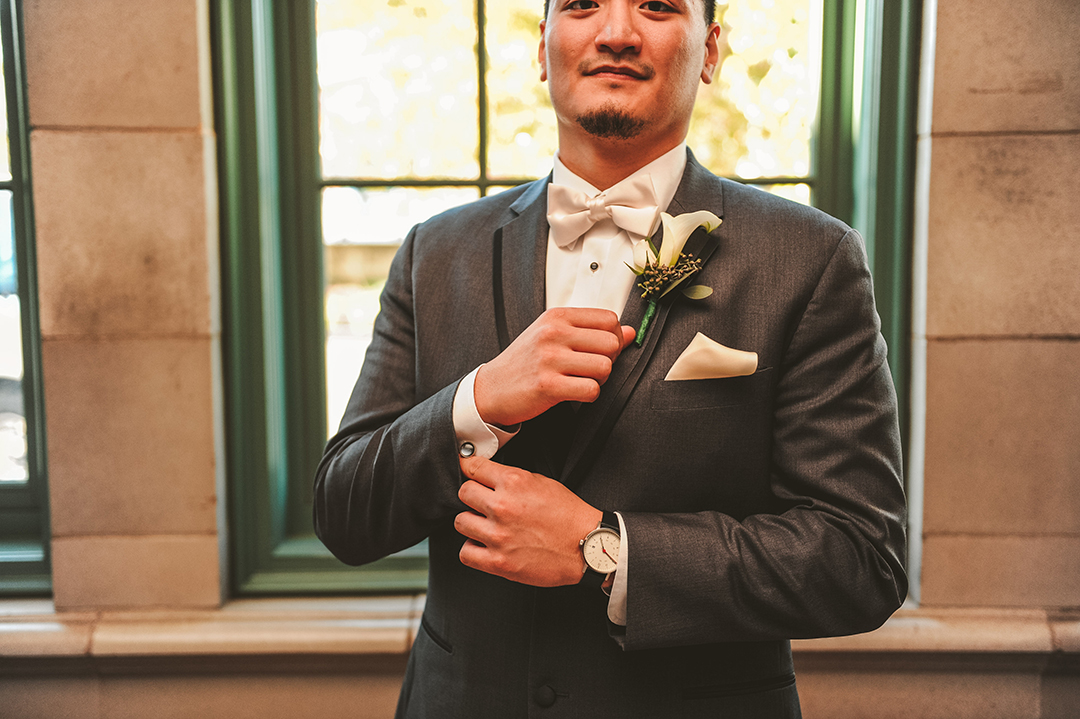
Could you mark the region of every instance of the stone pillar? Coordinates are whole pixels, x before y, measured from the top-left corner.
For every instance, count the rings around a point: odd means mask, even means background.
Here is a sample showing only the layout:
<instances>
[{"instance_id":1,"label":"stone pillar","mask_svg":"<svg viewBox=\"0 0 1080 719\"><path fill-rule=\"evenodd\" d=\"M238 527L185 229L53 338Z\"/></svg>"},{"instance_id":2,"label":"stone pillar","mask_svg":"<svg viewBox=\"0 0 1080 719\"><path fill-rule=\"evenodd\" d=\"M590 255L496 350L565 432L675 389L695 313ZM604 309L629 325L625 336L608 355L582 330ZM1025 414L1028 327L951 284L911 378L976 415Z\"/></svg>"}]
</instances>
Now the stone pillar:
<instances>
[{"instance_id":1,"label":"stone pillar","mask_svg":"<svg viewBox=\"0 0 1080 719\"><path fill-rule=\"evenodd\" d=\"M1073 0L1036 0L1020 4L1007 0L939 0L931 133L919 137L925 151L931 142L927 255L925 508L921 606L925 607L1055 608L1080 606L1080 172L1080 51L1080 5Z\"/></svg>"},{"instance_id":2,"label":"stone pillar","mask_svg":"<svg viewBox=\"0 0 1080 719\"><path fill-rule=\"evenodd\" d=\"M218 241L208 8L205 0L26 0L24 6L43 355L55 604L60 610L165 607L212 607L221 604L221 433Z\"/></svg>"}]
</instances>

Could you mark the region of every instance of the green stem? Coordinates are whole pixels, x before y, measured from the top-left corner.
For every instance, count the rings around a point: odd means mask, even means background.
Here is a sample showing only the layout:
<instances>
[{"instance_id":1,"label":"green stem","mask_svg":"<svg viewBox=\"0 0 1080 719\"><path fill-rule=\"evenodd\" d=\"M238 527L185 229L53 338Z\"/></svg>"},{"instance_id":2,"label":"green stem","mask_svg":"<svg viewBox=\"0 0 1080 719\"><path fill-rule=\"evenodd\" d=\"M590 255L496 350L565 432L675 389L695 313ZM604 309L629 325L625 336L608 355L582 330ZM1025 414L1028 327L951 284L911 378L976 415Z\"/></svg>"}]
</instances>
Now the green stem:
<instances>
[{"instance_id":1,"label":"green stem","mask_svg":"<svg viewBox=\"0 0 1080 719\"><path fill-rule=\"evenodd\" d=\"M655 300L650 300L643 318L642 319L635 338L635 344L640 347L642 344L648 328L655 314L657 306Z\"/></svg>"}]
</instances>

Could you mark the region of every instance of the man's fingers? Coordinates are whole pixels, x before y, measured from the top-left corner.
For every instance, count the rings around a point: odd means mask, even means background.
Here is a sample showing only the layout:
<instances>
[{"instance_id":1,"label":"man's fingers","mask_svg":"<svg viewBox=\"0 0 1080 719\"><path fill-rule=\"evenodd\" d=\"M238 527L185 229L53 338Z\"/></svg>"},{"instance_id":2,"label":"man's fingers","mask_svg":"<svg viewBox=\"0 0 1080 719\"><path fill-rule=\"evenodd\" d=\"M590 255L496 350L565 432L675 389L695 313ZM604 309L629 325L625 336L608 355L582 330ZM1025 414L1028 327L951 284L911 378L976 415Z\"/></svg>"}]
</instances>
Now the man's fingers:
<instances>
[{"instance_id":1,"label":"man's fingers","mask_svg":"<svg viewBox=\"0 0 1080 719\"><path fill-rule=\"evenodd\" d=\"M489 535L489 528L490 522L484 517L474 512L462 512L455 517L454 524L455 530L470 540L482 544L486 545L491 543L492 539Z\"/></svg>"},{"instance_id":2,"label":"man's fingers","mask_svg":"<svg viewBox=\"0 0 1080 719\"><path fill-rule=\"evenodd\" d=\"M514 467L478 457L459 458L459 463L466 478L457 495L469 509L454 516L454 528L466 539L460 551L460 560L465 566L534 586L555 586L580 581L580 555L577 549L578 539L598 523L601 513L555 480Z\"/></svg>"},{"instance_id":3,"label":"man's fingers","mask_svg":"<svg viewBox=\"0 0 1080 719\"><path fill-rule=\"evenodd\" d=\"M613 360L607 356L595 354L575 353L564 358L538 385L537 390L549 396L564 399L581 399L577 397L564 397L565 393L588 391L583 389L580 380L588 380L601 385L606 381L613 367Z\"/></svg>"},{"instance_id":4,"label":"man's fingers","mask_svg":"<svg viewBox=\"0 0 1080 719\"><path fill-rule=\"evenodd\" d=\"M487 488L494 489L498 480L500 465L491 460L477 455L467 457L459 457L459 465L463 474L470 479L475 481Z\"/></svg>"},{"instance_id":5,"label":"man's fingers","mask_svg":"<svg viewBox=\"0 0 1080 719\"><path fill-rule=\"evenodd\" d=\"M458 496L461 502L479 514L486 516L490 515L490 506L489 504L493 490L477 481L473 480L469 480L462 483L459 489Z\"/></svg>"},{"instance_id":6,"label":"man's fingers","mask_svg":"<svg viewBox=\"0 0 1080 719\"><path fill-rule=\"evenodd\" d=\"M580 331L567 346L572 351L564 354L558 364L560 375L565 379L579 378L593 380L599 385L604 384L609 377L615 361L619 356L636 338L636 330L629 326L617 326L617 334L594 330ZM571 385L561 388L559 394L576 391L587 395L592 391L579 384L575 387ZM590 401L587 396L576 396L571 399L579 401Z\"/></svg>"},{"instance_id":7,"label":"man's fingers","mask_svg":"<svg viewBox=\"0 0 1080 719\"><path fill-rule=\"evenodd\" d=\"M621 346L621 333L617 327L613 330L594 328L584 328L576 327L564 329L566 345L576 352L581 352L602 355L610 357L618 354Z\"/></svg>"},{"instance_id":8,"label":"man's fingers","mask_svg":"<svg viewBox=\"0 0 1080 719\"><path fill-rule=\"evenodd\" d=\"M475 569L499 576L505 576L505 570L507 566L505 557L501 552L486 545L482 538L478 540L466 535L466 539L459 553L459 558L463 565Z\"/></svg>"},{"instance_id":9,"label":"man's fingers","mask_svg":"<svg viewBox=\"0 0 1080 719\"><path fill-rule=\"evenodd\" d=\"M573 332L573 339L568 344L576 351L602 354L614 359L626 345L625 336L625 327L620 325L618 316L609 310L590 308L555 308L548 311L557 322L552 329L557 329L560 322Z\"/></svg>"},{"instance_id":10,"label":"man's fingers","mask_svg":"<svg viewBox=\"0 0 1080 719\"><path fill-rule=\"evenodd\" d=\"M595 308L567 307L558 307L548 310L545 314L576 327L601 329L615 333L619 325L618 316L610 310Z\"/></svg>"},{"instance_id":11,"label":"man's fingers","mask_svg":"<svg viewBox=\"0 0 1080 719\"><path fill-rule=\"evenodd\" d=\"M485 516L490 516L497 490L517 475L530 475L532 474L515 467L507 466L479 456L459 457L459 465L463 473L470 480L463 483L459 489L458 496L461 501Z\"/></svg>"},{"instance_id":12,"label":"man's fingers","mask_svg":"<svg viewBox=\"0 0 1080 719\"><path fill-rule=\"evenodd\" d=\"M462 564L468 567L485 571L489 563L489 557L490 551L483 545L471 539L467 539L463 545L459 553L459 557Z\"/></svg>"},{"instance_id":13,"label":"man's fingers","mask_svg":"<svg viewBox=\"0 0 1080 719\"><path fill-rule=\"evenodd\" d=\"M625 345L623 327L616 322L613 327L595 328L565 328L565 343L568 348L579 353L586 353L603 356L613 360L617 357Z\"/></svg>"},{"instance_id":14,"label":"man's fingers","mask_svg":"<svg viewBox=\"0 0 1080 719\"><path fill-rule=\"evenodd\" d=\"M618 316L609 310L590 308L553 308L540 315L506 350L478 369L473 386L473 398L480 417L489 424L512 426L536 417L562 401L589 402L596 400L600 388L608 379L614 362L627 342L627 331L619 323Z\"/></svg>"}]
</instances>

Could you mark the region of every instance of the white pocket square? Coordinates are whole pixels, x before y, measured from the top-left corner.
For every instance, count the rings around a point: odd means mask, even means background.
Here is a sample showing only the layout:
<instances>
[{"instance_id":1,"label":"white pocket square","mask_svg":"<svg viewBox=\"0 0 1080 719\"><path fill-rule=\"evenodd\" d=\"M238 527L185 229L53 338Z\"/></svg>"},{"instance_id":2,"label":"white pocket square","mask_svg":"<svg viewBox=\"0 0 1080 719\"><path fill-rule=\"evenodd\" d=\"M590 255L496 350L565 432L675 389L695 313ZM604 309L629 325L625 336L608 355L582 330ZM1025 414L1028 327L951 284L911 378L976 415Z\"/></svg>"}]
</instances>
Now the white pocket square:
<instances>
[{"instance_id":1,"label":"white pocket square","mask_svg":"<svg viewBox=\"0 0 1080 719\"><path fill-rule=\"evenodd\" d=\"M677 359L666 376L664 380L714 379L750 375L756 371L758 359L757 353L738 350L727 347L711 339L699 332Z\"/></svg>"}]
</instances>

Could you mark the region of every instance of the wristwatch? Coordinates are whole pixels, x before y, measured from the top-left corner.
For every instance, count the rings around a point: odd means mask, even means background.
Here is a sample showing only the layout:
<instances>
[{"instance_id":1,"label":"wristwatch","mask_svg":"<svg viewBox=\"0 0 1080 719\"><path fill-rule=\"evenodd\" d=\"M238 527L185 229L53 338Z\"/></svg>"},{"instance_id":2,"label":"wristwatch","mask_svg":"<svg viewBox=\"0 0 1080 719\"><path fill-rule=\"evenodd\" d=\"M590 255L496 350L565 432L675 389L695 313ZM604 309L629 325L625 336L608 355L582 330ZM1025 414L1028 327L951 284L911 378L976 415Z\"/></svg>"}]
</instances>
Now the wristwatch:
<instances>
[{"instance_id":1,"label":"wristwatch","mask_svg":"<svg viewBox=\"0 0 1080 719\"><path fill-rule=\"evenodd\" d=\"M618 519L614 512L605 512L598 526L587 534L579 543L584 562L582 583L599 588L607 577L616 570L619 556L621 537Z\"/></svg>"}]
</instances>

